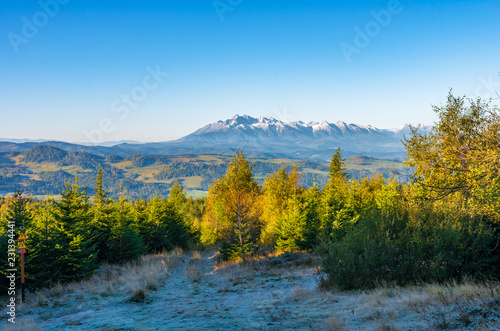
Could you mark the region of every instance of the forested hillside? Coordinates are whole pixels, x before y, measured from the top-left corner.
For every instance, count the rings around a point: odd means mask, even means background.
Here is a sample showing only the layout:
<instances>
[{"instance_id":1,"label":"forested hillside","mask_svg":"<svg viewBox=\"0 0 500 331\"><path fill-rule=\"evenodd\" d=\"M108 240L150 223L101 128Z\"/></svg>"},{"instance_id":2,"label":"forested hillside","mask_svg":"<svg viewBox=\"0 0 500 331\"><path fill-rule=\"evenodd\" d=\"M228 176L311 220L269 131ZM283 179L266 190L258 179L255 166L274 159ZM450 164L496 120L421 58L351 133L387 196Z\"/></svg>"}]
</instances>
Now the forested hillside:
<instances>
[{"instance_id":1,"label":"forested hillside","mask_svg":"<svg viewBox=\"0 0 500 331\"><path fill-rule=\"evenodd\" d=\"M430 133L423 135L416 129L405 143L409 157L405 165L414 169L410 182L404 182L378 175L363 178L349 177L340 150L335 152L327 169L328 179L325 185L305 186L301 180L303 174L298 167L275 164L277 170L258 183L256 175L262 165L268 166L273 163L251 162L239 150L226 168L216 166L220 158L207 157L204 161L211 160L212 168L224 174L211 183L206 199L188 199L182 186L174 182L168 198L129 199L124 196L111 200L103 186L111 167L97 173L91 194L82 189L78 181L66 185L60 201L28 199L18 192L14 196L0 199L0 213L2 224L0 247L5 253L8 249L9 229L16 231L21 226L27 231L29 251L27 255L29 287L34 288L87 277L104 262L118 263L134 259L147 252L152 253L179 247L188 248L197 245L210 246L217 245L223 260L248 260L263 250L290 251L307 250L316 252L321 258L321 271L326 275L322 286L343 289L373 288L381 283L405 285L417 282L440 282L470 278L478 280L497 279L500 274L500 147L498 134L500 125L498 109L492 108L478 100L470 104L450 94L446 106L436 109L440 121ZM51 159L55 167L84 160L89 163L103 161L98 158L46 148L34 153L7 155L10 159L23 158L36 163L40 154ZM133 156L125 159L114 159L115 164L146 167L159 161L154 157ZM166 168L154 175L172 179L179 166ZM7 269L5 255L1 259L3 273ZM187 173L194 170L186 166Z\"/></svg>"},{"instance_id":2,"label":"forested hillside","mask_svg":"<svg viewBox=\"0 0 500 331\"><path fill-rule=\"evenodd\" d=\"M0 153L0 195L14 192L17 189L22 189L26 195L59 195L62 189L77 176L79 185L91 192L99 169L103 172L103 186L112 197L117 198L120 194L131 199L144 198L151 198L155 196L167 196L171 186L176 180L186 188L188 195L203 196L214 180L221 177L226 171L231 158L218 155L200 155L172 156L137 154L122 157L115 155L99 156L82 151L70 152L48 145L37 145L27 150ZM263 183L264 179L284 165L290 170L293 164L297 164L302 172L301 182L306 188L316 183L320 187L326 184L328 163L321 163L297 160L279 159L253 159L254 175L259 183ZM376 173L382 172L389 177L394 169L401 168L400 162L373 159L359 156L348 159L348 168L353 177L366 177Z\"/></svg>"}]
</instances>

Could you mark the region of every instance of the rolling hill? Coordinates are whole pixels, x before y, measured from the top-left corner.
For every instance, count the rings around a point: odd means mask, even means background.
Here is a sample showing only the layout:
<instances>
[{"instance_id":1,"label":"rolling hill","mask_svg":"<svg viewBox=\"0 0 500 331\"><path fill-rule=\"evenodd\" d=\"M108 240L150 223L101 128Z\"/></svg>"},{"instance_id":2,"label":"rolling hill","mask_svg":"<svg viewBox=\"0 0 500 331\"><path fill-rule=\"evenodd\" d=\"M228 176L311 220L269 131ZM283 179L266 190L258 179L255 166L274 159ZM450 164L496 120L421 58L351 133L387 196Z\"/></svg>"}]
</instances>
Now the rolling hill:
<instances>
[{"instance_id":1,"label":"rolling hill","mask_svg":"<svg viewBox=\"0 0 500 331\"><path fill-rule=\"evenodd\" d=\"M398 129L389 130L341 122L334 123L322 122L283 122L271 117L254 117L237 115L232 118L211 123L180 139L173 141L150 143L119 142L99 145L79 144L56 141L33 141L0 139L0 194L6 194L20 188L32 195L59 194L67 182L71 182L77 175L79 184L91 191L99 168L103 171L105 188L114 196L124 194L132 199L157 195L166 195L176 180L183 184L192 196L202 196L214 180L224 174L230 161L236 150L242 149L247 157L253 160L255 177L260 182L283 165L290 169L296 163L303 174L302 180L305 187L316 183L321 186L326 182L328 175L328 164L336 148L340 147L351 176L356 178L382 172L387 175L395 168L400 168L405 155L402 139L410 133L410 127L406 125ZM426 133L431 127L424 126L419 129Z\"/></svg>"},{"instance_id":2,"label":"rolling hill","mask_svg":"<svg viewBox=\"0 0 500 331\"><path fill-rule=\"evenodd\" d=\"M21 187L27 195L58 195L67 183L73 183L76 176L80 186L85 187L91 194L99 168L103 170L103 186L114 198L121 194L133 199L157 195L165 197L176 180L186 187L189 195L197 197L204 195L213 181L225 173L232 157L221 155L180 155L175 156L138 154L133 154L125 157L116 155L101 156L90 154L84 151L70 152L48 145L38 145L26 150L0 153L0 195L10 193ZM328 162L315 162L293 159L256 159L253 160L255 177L260 184L270 174L285 166L289 169L296 163L302 172L302 183L306 186L317 184L321 186L325 184L328 177ZM347 159L346 163L350 172L353 177L366 176L379 172L389 175L390 171L396 167L400 167L400 163L394 161L373 159L368 157L353 157Z\"/></svg>"}]
</instances>

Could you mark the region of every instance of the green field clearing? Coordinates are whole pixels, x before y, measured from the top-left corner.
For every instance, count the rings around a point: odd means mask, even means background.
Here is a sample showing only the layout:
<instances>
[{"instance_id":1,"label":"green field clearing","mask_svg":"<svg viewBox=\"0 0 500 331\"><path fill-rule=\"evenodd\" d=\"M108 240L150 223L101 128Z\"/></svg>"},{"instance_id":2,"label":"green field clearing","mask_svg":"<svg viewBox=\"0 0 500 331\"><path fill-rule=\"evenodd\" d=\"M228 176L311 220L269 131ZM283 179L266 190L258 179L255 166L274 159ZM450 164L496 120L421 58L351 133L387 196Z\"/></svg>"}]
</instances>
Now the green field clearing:
<instances>
[{"instance_id":1,"label":"green field clearing","mask_svg":"<svg viewBox=\"0 0 500 331\"><path fill-rule=\"evenodd\" d=\"M201 186L201 183L203 179L201 176L192 176L190 177L180 177L179 180L181 180L183 186L187 188L197 188Z\"/></svg>"}]
</instances>

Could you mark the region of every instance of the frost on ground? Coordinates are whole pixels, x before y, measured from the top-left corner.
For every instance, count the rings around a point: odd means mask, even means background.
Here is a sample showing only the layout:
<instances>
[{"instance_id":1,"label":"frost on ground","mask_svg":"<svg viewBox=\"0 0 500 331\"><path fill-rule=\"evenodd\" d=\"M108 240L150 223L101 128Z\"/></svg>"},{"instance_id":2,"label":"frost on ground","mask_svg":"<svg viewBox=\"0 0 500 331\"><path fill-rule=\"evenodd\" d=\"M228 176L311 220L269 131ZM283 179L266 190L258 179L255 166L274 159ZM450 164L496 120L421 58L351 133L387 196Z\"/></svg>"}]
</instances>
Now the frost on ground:
<instances>
[{"instance_id":1,"label":"frost on ground","mask_svg":"<svg viewBox=\"0 0 500 331\"><path fill-rule=\"evenodd\" d=\"M431 285L410 288L384 287L375 290L337 293L319 290L320 278L315 257L305 253L285 254L244 263L217 263L218 253L213 251L186 253L180 251L145 257L136 264L102 267L92 279L78 283L62 285L30 295L27 303L17 309L17 322L15 326L8 324L5 313L0 320L3 329L12 330L157 330L391 330L477 329L500 330L500 285L496 283L478 284L467 282L463 284Z\"/></svg>"}]
</instances>

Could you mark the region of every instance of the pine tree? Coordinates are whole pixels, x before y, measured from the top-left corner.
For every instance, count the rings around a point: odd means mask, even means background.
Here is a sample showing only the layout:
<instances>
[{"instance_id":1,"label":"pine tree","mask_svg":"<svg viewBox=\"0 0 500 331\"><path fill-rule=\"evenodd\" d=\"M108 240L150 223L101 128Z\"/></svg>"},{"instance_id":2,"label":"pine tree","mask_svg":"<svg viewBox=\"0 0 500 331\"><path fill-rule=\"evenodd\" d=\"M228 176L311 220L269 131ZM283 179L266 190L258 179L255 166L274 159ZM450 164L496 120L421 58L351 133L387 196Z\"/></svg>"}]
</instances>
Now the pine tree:
<instances>
[{"instance_id":1,"label":"pine tree","mask_svg":"<svg viewBox=\"0 0 500 331\"><path fill-rule=\"evenodd\" d=\"M0 269L1 267L0 275L2 279L0 283L7 285L7 269L17 268L19 264L19 260L17 252L17 240L19 233L19 229L23 229L25 232L30 226L32 216L28 204L28 199L23 196L23 192L20 190L16 190L9 202L7 206L5 221L2 222L2 228L0 234ZM9 257L15 259L16 266L9 265Z\"/></svg>"},{"instance_id":2,"label":"pine tree","mask_svg":"<svg viewBox=\"0 0 500 331\"><path fill-rule=\"evenodd\" d=\"M146 247L145 247L137 226L134 222L133 207L123 196L116 204L114 219L115 221L111 228L110 236L107 242L107 247L105 252L107 259L110 263L119 263L138 258L140 256L146 252Z\"/></svg>"},{"instance_id":3,"label":"pine tree","mask_svg":"<svg viewBox=\"0 0 500 331\"><path fill-rule=\"evenodd\" d=\"M330 164L330 177L327 183L323 189L319 207L321 223L321 238L325 240L330 240L334 235L335 230L341 228L345 220L349 213L345 210L349 188L348 178L339 148L337 148L336 153L332 156L332 160Z\"/></svg>"},{"instance_id":4,"label":"pine tree","mask_svg":"<svg viewBox=\"0 0 500 331\"><path fill-rule=\"evenodd\" d=\"M261 235L261 242L268 245L274 246L276 243L276 231L279 218L280 220L289 210L289 204L293 196L302 194L303 189L299 183L301 176L296 165L294 165L291 172L287 172L286 167L283 167L276 172L272 174L265 180L262 198L262 203L263 211L262 215L263 229Z\"/></svg>"},{"instance_id":5,"label":"pine tree","mask_svg":"<svg viewBox=\"0 0 500 331\"><path fill-rule=\"evenodd\" d=\"M178 210L179 212L183 213L185 208L186 199L186 195L184 187L179 184L177 180L176 180L170 190L169 197L170 201L172 201Z\"/></svg>"},{"instance_id":6,"label":"pine tree","mask_svg":"<svg viewBox=\"0 0 500 331\"><path fill-rule=\"evenodd\" d=\"M102 184L102 169L99 169L95 185L95 191L94 198L91 210L92 218L89 225L90 239L92 243L96 248L97 256L97 261L104 261L107 255L106 251L108 248L107 246L111 236L111 228L114 222L113 211L114 213L112 201L104 190Z\"/></svg>"},{"instance_id":7,"label":"pine tree","mask_svg":"<svg viewBox=\"0 0 500 331\"><path fill-rule=\"evenodd\" d=\"M340 148L337 148L335 153L332 157L329 170L330 179L333 180L338 180L343 181L347 180L348 176L345 166L345 160L341 158L343 157L341 155Z\"/></svg>"},{"instance_id":8,"label":"pine tree","mask_svg":"<svg viewBox=\"0 0 500 331\"><path fill-rule=\"evenodd\" d=\"M306 229L307 215L302 203L301 199L297 194L293 194L288 203L288 209L278 220L276 232L277 232L276 247L277 250L282 250L295 251L299 249L298 243L304 240L304 234Z\"/></svg>"},{"instance_id":9,"label":"pine tree","mask_svg":"<svg viewBox=\"0 0 500 331\"><path fill-rule=\"evenodd\" d=\"M26 277L28 287L38 288L43 287L49 287L61 280L61 269L57 264L62 255L67 254L63 248L66 247L67 237L62 228L55 219L54 200L48 199L43 202L43 206L38 209L31 226L27 235L27 244L29 248L26 261L27 269Z\"/></svg>"},{"instance_id":10,"label":"pine tree","mask_svg":"<svg viewBox=\"0 0 500 331\"><path fill-rule=\"evenodd\" d=\"M67 184L65 189L62 193L62 199L56 206L54 217L60 228L59 237L55 249L59 251L54 265L52 266L60 275L60 281L66 281L83 278L92 274L97 267L96 259L97 255L90 239L89 224L92 218L90 207L89 198L80 189L76 180L73 186Z\"/></svg>"},{"instance_id":11,"label":"pine tree","mask_svg":"<svg viewBox=\"0 0 500 331\"><path fill-rule=\"evenodd\" d=\"M187 250L189 244L190 234L188 225L186 223L184 214L180 212L177 206L173 201L169 200L165 200L164 205L163 216L161 221L163 225L167 230L167 235L172 246L171 248L176 247L180 247Z\"/></svg>"},{"instance_id":12,"label":"pine tree","mask_svg":"<svg viewBox=\"0 0 500 331\"><path fill-rule=\"evenodd\" d=\"M297 243L298 247L302 249L313 249L320 244L320 239L321 223L319 211L319 205L321 196L321 192L315 183L315 185L309 188L306 192L306 194L304 206L306 214L306 221L305 230L303 236L303 240L298 240Z\"/></svg>"},{"instance_id":13,"label":"pine tree","mask_svg":"<svg viewBox=\"0 0 500 331\"><path fill-rule=\"evenodd\" d=\"M167 230L164 224L164 203L159 197L155 196L153 199L148 201L146 212L145 210L146 218L142 228L144 241L146 244L150 253L159 252L173 248L173 245L170 240Z\"/></svg>"},{"instance_id":14,"label":"pine tree","mask_svg":"<svg viewBox=\"0 0 500 331\"><path fill-rule=\"evenodd\" d=\"M260 189L253 177L253 167L250 162L246 159L242 151L238 151L228 167L226 174L221 178L215 182L209 190L207 215L208 221L215 230L216 237L223 245L223 256L227 258L239 256L245 261L245 257L256 243L260 234L260 222L259 201Z\"/></svg>"}]
</instances>

